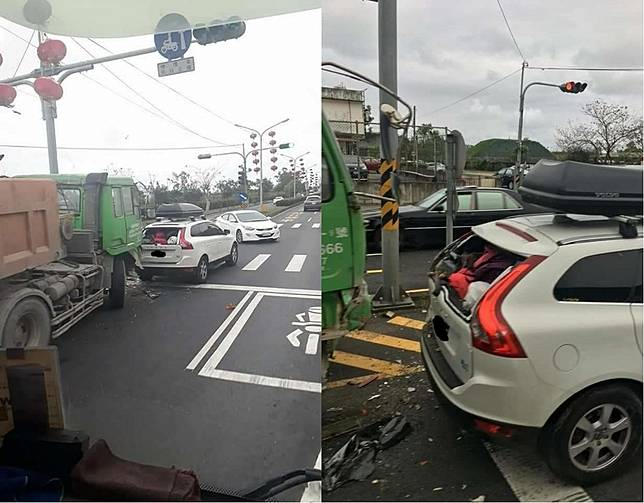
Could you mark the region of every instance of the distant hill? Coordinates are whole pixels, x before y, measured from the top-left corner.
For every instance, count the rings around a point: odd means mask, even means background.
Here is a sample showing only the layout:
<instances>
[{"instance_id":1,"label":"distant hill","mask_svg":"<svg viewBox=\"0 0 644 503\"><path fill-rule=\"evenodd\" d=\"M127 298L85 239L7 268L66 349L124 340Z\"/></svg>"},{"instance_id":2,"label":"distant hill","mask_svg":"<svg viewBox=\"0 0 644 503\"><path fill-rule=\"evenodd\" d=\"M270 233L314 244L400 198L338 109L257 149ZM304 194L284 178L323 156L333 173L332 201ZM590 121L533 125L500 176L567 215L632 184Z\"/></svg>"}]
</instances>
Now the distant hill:
<instances>
[{"instance_id":1,"label":"distant hill","mask_svg":"<svg viewBox=\"0 0 644 503\"><path fill-rule=\"evenodd\" d=\"M516 148L517 144L516 140L506 139L486 139L467 149L468 167L480 169L497 169L506 165L514 163L516 159ZM525 140L522 148L526 149L528 163L535 163L542 158L549 159L554 159L554 155L546 148L538 142L531 140Z\"/></svg>"}]
</instances>

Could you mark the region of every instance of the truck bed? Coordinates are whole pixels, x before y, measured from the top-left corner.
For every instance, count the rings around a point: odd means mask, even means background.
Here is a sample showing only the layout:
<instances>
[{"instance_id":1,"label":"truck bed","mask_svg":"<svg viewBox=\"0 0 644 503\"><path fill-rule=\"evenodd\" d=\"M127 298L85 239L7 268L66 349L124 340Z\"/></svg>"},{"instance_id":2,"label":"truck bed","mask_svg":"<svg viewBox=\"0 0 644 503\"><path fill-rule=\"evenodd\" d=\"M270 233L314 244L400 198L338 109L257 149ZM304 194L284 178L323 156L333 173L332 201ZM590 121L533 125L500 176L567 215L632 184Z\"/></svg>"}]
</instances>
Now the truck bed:
<instances>
[{"instance_id":1,"label":"truck bed","mask_svg":"<svg viewBox=\"0 0 644 503\"><path fill-rule=\"evenodd\" d=\"M52 180L24 179L13 179L5 178L0 180L0 280L18 273L58 260L64 256L61 239L56 183Z\"/></svg>"}]
</instances>

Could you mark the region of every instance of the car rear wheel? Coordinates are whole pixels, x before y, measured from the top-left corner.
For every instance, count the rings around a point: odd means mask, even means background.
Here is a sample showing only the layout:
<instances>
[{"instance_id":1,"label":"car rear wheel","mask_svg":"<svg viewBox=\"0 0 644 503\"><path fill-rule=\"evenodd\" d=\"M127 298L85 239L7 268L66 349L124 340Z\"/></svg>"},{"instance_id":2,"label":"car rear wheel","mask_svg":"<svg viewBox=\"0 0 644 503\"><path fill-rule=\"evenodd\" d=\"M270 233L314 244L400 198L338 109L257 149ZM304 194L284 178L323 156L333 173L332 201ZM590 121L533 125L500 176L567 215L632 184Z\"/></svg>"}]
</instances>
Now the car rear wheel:
<instances>
[{"instance_id":1,"label":"car rear wheel","mask_svg":"<svg viewBox=\"0 0 644 503\"><path fill-rule=\"evenodd\" d=\"M208 257L205 255L200 258L200 259L196 268L195 268L193 280L196 283L205 283L207 279L208 273L208 265L209 267Z\"/></svg>"},{"instance_id":2,"label":"car rear wheel","mask_svg":"<svg viewBox=\"0 0 644 503\"><path fill-rule=\"evenodd\" d=\"M233 242L230 253L226 259L225 263L229 266L233 266L236 265L238 258L238 246L236 242Z\"/></svg>"},{"instance_id":3,"label":"car rear wheel","mask_svg":"<svg viewBox=\"0 0 644 503\"><path fill-rule=\"evenodd\" d=\"M566 479L582 484L592 484L609 478L626 470L641 445L642 437L642 403L641 396L628 386L615 384L591 390L579 396L550 424L543 430L540 445L549 467L558 475Z\"/></svg>"},{"instance_id":4,"label":"car rear wheel","mask_svg":"<svg viewBox=\"0 0 644 503\"><path fill-rule=\"evenodd\" d=\"M241 230L238 229L236 232L236 239L237 243L241 244L243 241L243 236Z\"/></svg>"}]
</instances>

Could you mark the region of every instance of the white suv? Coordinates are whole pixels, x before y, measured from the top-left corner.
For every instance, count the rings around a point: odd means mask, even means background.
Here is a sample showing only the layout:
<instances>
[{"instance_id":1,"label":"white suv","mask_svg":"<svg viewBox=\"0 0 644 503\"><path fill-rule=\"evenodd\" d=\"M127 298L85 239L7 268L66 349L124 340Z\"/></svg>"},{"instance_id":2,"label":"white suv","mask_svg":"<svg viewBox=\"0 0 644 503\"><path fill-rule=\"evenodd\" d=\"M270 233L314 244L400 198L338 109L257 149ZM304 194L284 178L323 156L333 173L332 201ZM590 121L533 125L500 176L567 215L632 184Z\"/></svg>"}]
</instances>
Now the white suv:
<instances>
[{"instance_id":1,"label":"white suv","mask_svg":"<svg viewBox=\"0 0 644 503\"><path fill-rule=\"evenodd\" d=\"M422 336L422 355L435 390L457 407L475 417L475 425L483 431L511 436L527 427L537 429L540 450L553 471L560 476L581 483L593 483L624 471L642 444L642 234L641 217L630 223L619 223L605 217L541 214L497 221L473 227L472 232L447 247L433 260L429 274L430 302L427 318L429 331ZM481 266L483 252L497 257L497 271L483 279L469 272ZM467 293L457 278L465 269L470 281Z\"/></svg>"},{"instance_id":2,"label":"white suv","mask_svg":"<svg viewBox=\"0 0 644 503\"><path fill-rule=\"evenodd\" d=\"M178 270L186 271L192 274L194 282L201 283L206 281L210 264L224 261L228 266L233 266L237 263L238 255L238 247L234 237L211 221L191 219L178 221L170 220L156 222L147 226L143 232L143 242L141 246L140 269L139 274L142 279L147 280L152 278L155 274L162 274Z\"/></svg>"}]
</instances>

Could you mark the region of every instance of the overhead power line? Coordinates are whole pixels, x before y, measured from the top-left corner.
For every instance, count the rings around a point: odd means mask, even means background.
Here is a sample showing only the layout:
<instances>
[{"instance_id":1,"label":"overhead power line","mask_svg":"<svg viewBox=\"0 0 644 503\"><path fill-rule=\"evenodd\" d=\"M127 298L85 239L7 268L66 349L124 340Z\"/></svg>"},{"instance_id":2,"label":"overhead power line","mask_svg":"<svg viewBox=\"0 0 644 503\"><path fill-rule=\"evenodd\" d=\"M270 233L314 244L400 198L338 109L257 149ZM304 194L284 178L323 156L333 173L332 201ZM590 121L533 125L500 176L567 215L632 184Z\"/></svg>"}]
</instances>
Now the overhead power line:
<instances>
[{"instance_id":1,"label":"overhead power line","mask_svg":"<svg viewBox=\"0 0 644 503\"><path fill-rule=\"evenodd\" d=\"M511 37L518 52L521 57L523 62L527 61L522 52L512 31L504 11L502 6L500 0L496 0L506 25Z\"/></svg>"},{"instance_id":2,"label":"overhead power line","mask_svg":"<svg viewBox=\"0 0 644 503\"><path fill-rule=\"evenodd\" d=\"M104 67L104 69L131 91L153 108L166 117L182 129L190 133L200 137L208 141L222 145L225 143L205 136L191 129L172 117L144 96L130 85L123 79L110 69L108 67ZM70 38L85 52L92 58L95 58L94 54L83 46L76 38L72 37Z\"/></svg>"},{"instance_id":3,"label":"overhead power line","mask_svg":"<svg viewBox=\"0 0 644 503\"><path fill-rule=\"evenodd\" d=\"M196 150L217 148L222 146L204 145L205 146L177 147L74 147L58 146L57 149L62 150L89 151L169 151L192 150ZM0 144L0 148L13 148L36 149L47 149L47 146L33 145L4 144ZM228 145L223 145L227 147Z\"/></svg>"},{"instance_id":4,"label":"overhead power line","mask_svg":"<svg viewBox=\"0 0 644 503\"><path fill-rule=\"evenodd\" d=\"M433 110L429 113L434 113L439 112L457 104L466 100L484 91L505 80L521 71L520 67L514 71L495 81L482 88L459 99L449 104Z\"/></svg>"},{"instance_id":5,"label":"overhead power line","mask_svg":"<svg viewBox=\"0 0 644 503\"><path fill-rule=\"evenodd\" d=\"M156 78L152 75L146 72L130 61L124 60L122 61L144 75L150 79L181 97L187 101L225 122L231 125L235 125L234 121L232 121L217 113L200 103L187 96L164 82ZM91 38L87 38L90 42L99 47L108 53L112 54L114 53L98 42L97 42Z\"/></svg>"},{"instance_id":6,"label":"overhead power line","mask_svg":"<svg viewBox=\"0 0 644 503\"><path fill-rule=\"evenodd\" d=\"M17 74L23 61L28 50L31 45L32 45L31 42L36 32L36 30L32 30L32 31L31 35L23 52L18 64L15 69L12 77L15 77Z\"/></svg>"},{"instance_id":7,"label":"overhead power line","mask_svg":"<svg viewBox=\"0 0 644 503\"><path fill-rule=\"evenodd\" d=\"M586 71L602 71L625 72L643 72L644 68L610 68L590 67L592 68L584 67L574 67L570 66L560 67L547 67L531 66L533 65L526 67L529 69L547 70Z\"/></svg>"}]
</instances>

